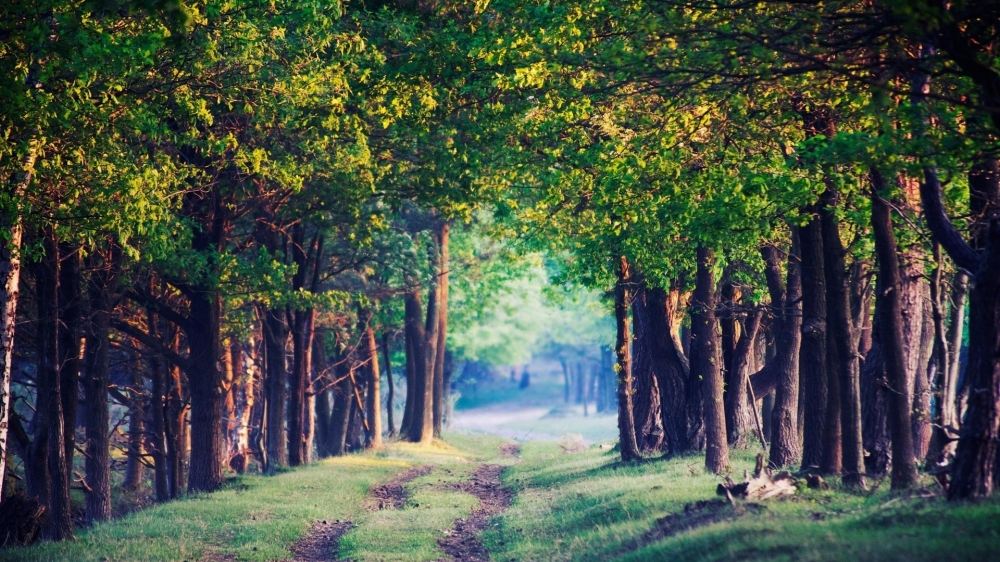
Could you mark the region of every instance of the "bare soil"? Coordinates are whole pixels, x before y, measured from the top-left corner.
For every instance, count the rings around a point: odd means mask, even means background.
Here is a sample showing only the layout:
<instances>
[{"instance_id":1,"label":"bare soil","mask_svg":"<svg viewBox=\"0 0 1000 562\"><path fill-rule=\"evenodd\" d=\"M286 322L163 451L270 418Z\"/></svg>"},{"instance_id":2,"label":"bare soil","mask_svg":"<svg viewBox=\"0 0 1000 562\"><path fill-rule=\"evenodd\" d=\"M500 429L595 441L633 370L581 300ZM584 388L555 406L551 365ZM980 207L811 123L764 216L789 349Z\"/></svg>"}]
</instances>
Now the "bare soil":
<instances>
[{"instance_id":1,"label":"bare soil","mask_svg":"<svg viewBox=\"0 0 1000 562\"><path fill-rule=\"evenodd\" d=\"M341 560L338 556L339 539L355 525L349 521L317 521L306 537L293 546L292 550L295 555L291 562L329 562Z\"/></svg>"},{"instance_id":2,"label":"bare soil","mask_svg":"<svg viewBox=\"0 0 1000 562\"><path fill-rule=\"evenodd\" d=\"M686 504L683 512L669 514L658 519L655 527L643 535L634 546L636 548L697 528L718 522L734 520L749 513L758 513L766 508L760 504L749 502L740 502L737 507L722 499L704 500Z\"/></svg>"},{"instance_id":3,"label":"bare soil","mask_svg":"<svg viewBox=\"0 0 1000 562\"><path fill-rule=\"evenodd\" d=\"M406 502L408 495L404 485L409 482L430 472L432 468L431 466L421 466L412 468L395 477L385 484L371 490L370 497L366 500L365 505L370 511L376 511L384 509L402 509Z\"/></svg>"},{"instance_id":4,"label":"bare soil","mask_svg":"<svg viewBox=\"0 0 1000 562\"><path fill-rule=\"evenodd\" d=\"M516 443L504 443L500 448L501 455L505 457L515 457L519 456L520 452L520 445Z\"/></svg>"},{"instance_id":5,"label":"bare soil","mask_svg":"<svg viewBox=\"0 0 1000 562\"><path fill-rule=\"evenodd\" d=\"M488 525L491 518L501 513L511 504L511 494L501 483L500 476L505 467L501 465L481 465L470 479L455 485L454 488L475 496L480 500L480 504L468 517L456 520L453 529L443 538L438 541L442 551L449 557L445 559L463 562L489 562L489 555L480 538L480 534ZM513 448L505 445L502 451L505 456L516 455L518 447L512 444Z\"/></svg>"}]
</instances>

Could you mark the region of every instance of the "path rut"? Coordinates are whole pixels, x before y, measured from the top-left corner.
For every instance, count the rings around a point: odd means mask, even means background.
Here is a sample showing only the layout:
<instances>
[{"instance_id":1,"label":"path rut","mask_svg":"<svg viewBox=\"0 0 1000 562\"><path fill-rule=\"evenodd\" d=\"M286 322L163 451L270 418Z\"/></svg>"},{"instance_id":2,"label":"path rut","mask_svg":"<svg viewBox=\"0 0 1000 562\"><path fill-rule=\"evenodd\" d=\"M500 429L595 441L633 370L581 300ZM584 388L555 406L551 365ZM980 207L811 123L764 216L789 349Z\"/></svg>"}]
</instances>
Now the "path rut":
<instances>
[{"instance_id":1,"label":"path rut","mask_svg":"<svg viewBox=\"0 0 1000 562\"><path fill-rule=\"evenodd\" d=\"M440 548L449 558L444 559L464 562L489 562L489 553L481 541L481 533L488 526L490 519L506 510L511 503L512 493L503 486L500 477L506 466L493 464L485 464L480 466L469 480L454 485L454 489L476 496L481 502L467 517L456 520L453 529L443 538L438 541ZM519 446L515 444L506 444L501 447L502 455L508 457L518 456Z\"/></svg>"},{"instance_id":2,"label":"path rut","mask_svg":"<svg viewBox=\"0 0 1000 562\"><path fill-rule=\"evenodd\" d=\"M339 539L355 526L351 521L336 521L330 522L323 520L315 523L307 535L293 546L291 550L295 556L288 562L336 562L342 560L339 556ZM421 466L412 468L398 475L385 484L372 489L369 496L365 501L367 508L372 511L383 509L399 509L404 506L408 495L404 486L407 482L431 472L431 466Z\"/></svg>"}]
</instances>

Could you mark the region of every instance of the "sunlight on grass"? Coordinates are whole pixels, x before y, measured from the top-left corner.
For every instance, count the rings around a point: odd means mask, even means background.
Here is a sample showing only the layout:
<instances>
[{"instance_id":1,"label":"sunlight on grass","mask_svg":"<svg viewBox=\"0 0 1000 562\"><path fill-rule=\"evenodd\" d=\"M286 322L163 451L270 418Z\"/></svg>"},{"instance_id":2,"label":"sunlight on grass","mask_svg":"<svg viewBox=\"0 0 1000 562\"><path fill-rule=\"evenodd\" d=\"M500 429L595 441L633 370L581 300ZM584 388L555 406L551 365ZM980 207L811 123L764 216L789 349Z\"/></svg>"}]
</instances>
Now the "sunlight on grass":
<instances>
[{"instance_id":1,"label":"sunlight on grass","mask_svg":"<svg viewBox=\"0 0 1000 562\"><path fill-rule=\"evenodd\" d=\"M665 538L651 538L646 534L657 526L657 518L684 511L685 504L716 498L715 487L721 479L702 470L703 457L695 456L651 461L640 465L622 466L612 452L593 447L582 453L566 455L552 443L526 443L521 450L525 460L505 473L504 482L518 493L512 506L502 517L500 526L486 533L484 541L496 559L537 560L678 560L707 561L730 560L992 560L1000 550L1000 535L995 524L1000 514L1000 500L971 505L949 506L941 499L891 495L884 484L868 494L806 490L787 500L767 501L764 510L681 532ZM735 479L752 466L752 452L736 451L732 460Z\"/></svg>"}]
</instances>

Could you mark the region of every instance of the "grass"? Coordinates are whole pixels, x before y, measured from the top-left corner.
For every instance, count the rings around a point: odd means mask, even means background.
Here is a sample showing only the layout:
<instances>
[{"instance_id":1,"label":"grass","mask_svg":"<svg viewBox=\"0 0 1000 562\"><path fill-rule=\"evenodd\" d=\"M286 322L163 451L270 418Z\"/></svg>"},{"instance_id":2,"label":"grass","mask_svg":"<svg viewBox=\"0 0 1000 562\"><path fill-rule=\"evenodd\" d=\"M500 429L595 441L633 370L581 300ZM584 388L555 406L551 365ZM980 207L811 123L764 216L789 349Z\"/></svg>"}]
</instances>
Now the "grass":
<instances>
[{"instance_id":1,"label":"grass","mask_svg":"<svg viewBox=\"0 0 1000 562\"><path fill-rule=\"evenodd\" d=\"M481 461L512 464L503 476L506 485L516 494L511 508L495 520L482 537L495 560L689 560L694 561L751 560L825 561L852 560L1000 560L1000 500L951 506L926 489L906 494L891 493L884 483L876 483L872 492L852 493L841 490L805 490L790 499L765 501L761 510L722 508L723 517L667 536L650 533L665 516L684 513L685 504L714 498L720 477L703 472L701 456L654 460L638 465L622 465L613 450L597 445L578 453L566 454L553 442L524 442L518 461L498 457L501 438L450 434L447 441L428 445L394 444L384 450L333 459L271 477L249 476L232 479L222 491L156 506L80 532L75 542L40 544L29 548L0 550L0 561L75 560L112 561L226 559L256 561L289 559L291 547L317 519L354 521L355 527L341 539L340 557L356 560L426 561L443 557L436 542L476 505L476 499L452 485L467 478ZM402 510L368 511L364 506L370 489L412 466L432 465L432 472L407 484L411 496ZM736 451L733 457L733 473L737 478L753 464L752 453Z\"/></svg>"},{"instance_id":2,"label":"grass","mask_svg":"<svg viewBox=\"0 0 1000 562\"><path fill-rule=\"evenodd\" d=\"M430 445L395 443L385 450L320 461L312 466L289 471L270 477L251 475L231 479L224 490L155 506L78 532L75 542L41 543L31 547L0 550L0 561L179 561L228 556L247 561L284 560L292 557L290 548L317 519L354 521L356 527L341 540L341 556L362 560L434 560L440 557L436 541L456 518L466 515L477 501L463 492L442 490L444 480L458 480L474 469L476 461L496 459L501 439L489 437L479 438L449 436L450 445L437 441ZM369 512L362 505L370 489L411 466L434 465L434 472L408 486L416 491L404 510Z\"/></svg>"},{"instance_id":3,"label":"grass","mask_svg":"<svg viewBox=\"0 0 1000 562\"><path fill-rule=\"evenodd\" d=\"M646 534L657 526L657 519L684 511L684 504L714 498L719 477L703 472L701 456L652 461L639 465L623 466L616 462L616 453L595 446L584 452L566 455L553 443L537 442L522 445L523 462L505 472L505 482L517 492L514 504L483 539L497 560L668 560L703 561L740 560L935 560L1000 560L1000 500L953 506L936 497L924 498L915 493L904 495L890 493L881 482L873 492L854 494L841 491L805 490L791 499L766 501L763 512L746 511L738 518L729 507L722 511L736 520L711 523L664 538L655 539ZM744 468L752 469L752 455L737 452L733 460L734 473L741 475Z\"/></svg>"},{"instance_id":4,"label":"grass","mask_svg":"<svg viewBox=\"0 0 1000 562\"><path fill-rule=\"evenodd\" d=\"M428 474L411 481L407 488L410 493L406 506L399 510L382 510L363 514L355 520L357 527L341 539L340 558L354 560L419 561L439 560L442 556L437 544L438 539L451 529L456 518L467 516L479 501L474 496L449 488L449 484L465 480L478 466L477 462L498 462L499 447L504 441L494 437L478 437L449 435L449 446L441 446L440 453L430 453L410 444L397 444L396 450L412 459L414 465L432 464L434 469Z\"/></svg>"}]
</instances>

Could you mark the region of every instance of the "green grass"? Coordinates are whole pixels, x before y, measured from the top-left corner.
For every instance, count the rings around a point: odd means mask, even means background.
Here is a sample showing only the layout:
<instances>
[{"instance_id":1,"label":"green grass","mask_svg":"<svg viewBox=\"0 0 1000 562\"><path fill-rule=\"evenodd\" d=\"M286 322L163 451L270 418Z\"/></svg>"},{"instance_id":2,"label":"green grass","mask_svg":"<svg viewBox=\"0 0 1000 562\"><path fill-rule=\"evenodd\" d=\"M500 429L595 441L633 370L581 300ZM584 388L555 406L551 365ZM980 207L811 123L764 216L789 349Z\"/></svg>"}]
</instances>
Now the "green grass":
<instances>
[{"instance_id":1,"label":"green grass","mask_svg":"<svg viewBox=\"0 0 1000 562\"><path fill-rule=\"evenodd\" d=\"M448 484L466 480L482 461L499 462L499 446L505 441L494 437L478 437L449 435L448 440L453 447L442 446L436 451L427 452L426 448L405 444L396 445L396 451L413 459L413 465L430 464L435 468L428 474L412 481L406 486L410 495L407 505L401 510L383 510L363 514L355 520L357 527L341 539L340 557L353 560L423 561L442 559L437 543L453 525L455 519L466 516L478 503L477 498L462 492L448 489Z\"/></svg>"},{"instance_id":2,"label":"green grass","mask_svg":"<svg viewBox=\"0 0 1000 562\"><path fill-rule=\"evenodd\" d=\"M76 542L40 544L30 548L0 550L0 561L75 560L97 561L196 560L209 556L258 561L289 559L289 549L317 519L354 521L355 527L341 539L340 557L356 560L426 561L442 558L436 542L476 505L476 498L454 489L453 483L466 479L482 461L511 464L503 476L506 485L516 494L511 509L496 519L482 538L496 560L669 560L700 561L745 560L831 561L842 560L1000 560L1000 499L952 506L926 490L896 495L879 482L871 492L851 493L836 489L824 491L805 490L792 498L762 502L766 507L761 511L725 508L728 520L708 523L662 539L648 535L661 517L682 512L687 503L714 498L719 477L703 472L701 456L649 461L640 465L621 465L614 451L596 445L581 453L566 454L553 442L524 442L520 460L500 458L498 449L503 440L490 436L448 435L448 441L428 445L394 444L384 450L328 460L270 477L248 476L231 480L225 490L153 507L78 533ZM370 489L412 466L432 465L432 472L407 484L410 497L404 509L369 511L364 505ZM733 471L736 478L753 465L752 452L734 452Z\"/></svg>"},{"instance_id":3,"label":"green grass","mask_svg":"<svg viewBox=\"0 0 1000 562\"><path fill-rule=\"evenodd\" d=\"M437 541L458 517L465 516L477 501L462 492L442 490L444 481L461 479L475 468L475 461L496 460L501 439L489 437L448 436L449 444L437 442L430 445L394 444L385 450L321 461L312 466L289 471L270 477L251 475L231 479L224 490L156 506L79 532L75 541L59 543L40 543L31 547L0 550L0 561L172 561L197 560L209 555L230 556L249 561L283 560L292 557L289 547L301 538L316 519L353 521L356 527L341 540L341 555L360 560L432 560L440 558ZM410 467L431 464L435 471L409 485L415 492L405 510L370 512L362 506L370 489Z\"/></svg>"},{"instance_id":4,"label":"green grass","mask_svg":"<svg viewBox=\"0 0 1000 562\"><path fill-rule=\"evenodd\" d=\"M620 466L614 453L594 447L584 452L566 455L552 443L538 442L523 444L524 461L505 472L505 482L518 492L513 505L484 539L496 560L669 560L702 561L739 560L1000 560L1000 500L952 507L939 499L889 493L881 483L875 491L861 494L806 490L791 499L766 501L763 512L748 511L733 521L712 523L659 540L643 539L661 517L684 511L685 503L714 498L719 478L702 471L702 456L652 461L636 466ZM733 457L734 473L742 477L743 468L753 469L750 454L738 453Z\"/></svg>"}]
</instances>

